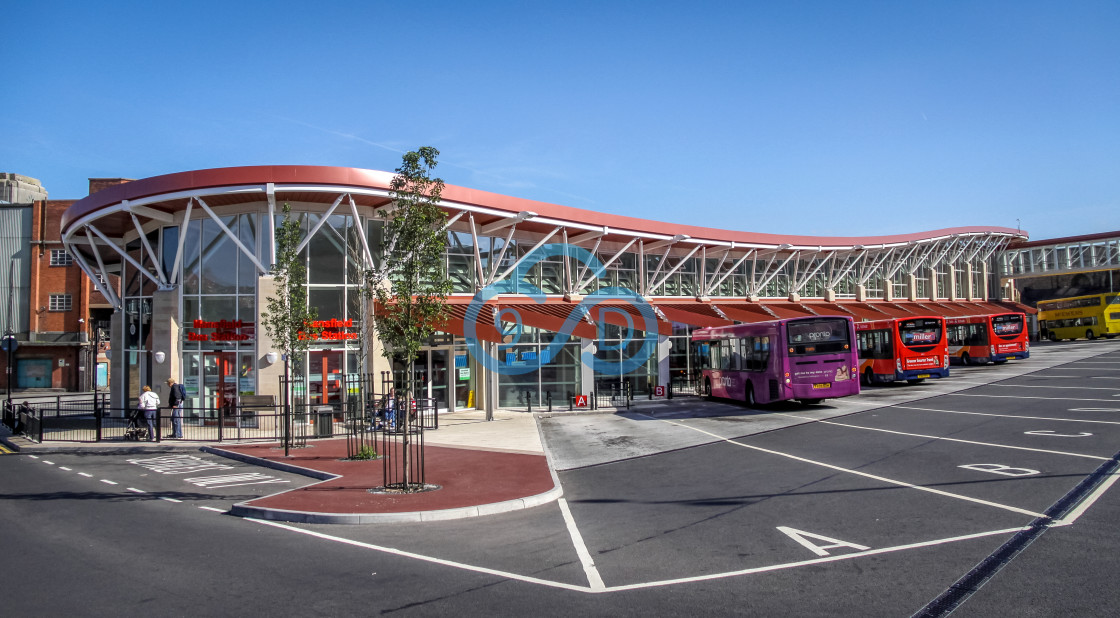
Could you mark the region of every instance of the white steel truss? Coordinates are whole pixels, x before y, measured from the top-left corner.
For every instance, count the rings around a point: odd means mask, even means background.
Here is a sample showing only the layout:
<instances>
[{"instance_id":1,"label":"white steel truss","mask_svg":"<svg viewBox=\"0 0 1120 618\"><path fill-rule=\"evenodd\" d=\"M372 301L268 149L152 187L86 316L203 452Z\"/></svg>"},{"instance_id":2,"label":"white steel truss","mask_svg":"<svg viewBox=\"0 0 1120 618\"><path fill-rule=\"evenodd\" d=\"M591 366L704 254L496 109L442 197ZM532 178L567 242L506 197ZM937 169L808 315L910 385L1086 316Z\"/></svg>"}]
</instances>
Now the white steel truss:
<instances>
[{"instance_id":1,"label":"white steel truss","mask_svg":"<svg viewBox=\"0 0 1120 618\"><path fill-rule=\"evenodd\" d=\"M648 296L666 295L666 290L677 290L674 295L703 299L732 295L741 298L781 297L853 288L881 281L893 281L901 271L912 275L947 265L956 271L985 272L982 266L1013 240L1025 237L1007 232L966 232L874 245L851 244L815 245L744 243L679 234L657 234L546 216L530 211L511 212L486 206L444 200L440 205L450 214L444 229L470 237L475 291L513 276L535 251L550 242L564 241L563 266L548 272L563 280L551 284L567 297L598 288L601 277L617 276L633 282L640 294ZM355 196L392 199L387 188L271 183L207 188L149 196L104 207L74 220L63 233L63 242L113 307L121 308L120 292L102 283L110 273L121 273L119 264L126 264L162 290L181 284L186 239L185 222L209 218L262 275L275 260L276 203L286 194L315 193L324 196L318 220L301 243L302 251L316 234L339 233L326 220L342 206L360 228L353 258L373 269L378 253L393 251L394 247L371 247L366 239L364 220L375 219L392 206L358 207ZM221 204L261 202L262 226L269 230L260 241L260 257L222 222L223 207L212 207L208 202L220 199ZM164 271L166 248L153 246L147 235L164 225L180 226L170 270ZM116 216L119 229L126 229L117 239L102 232L99 219ZM1091 250L1090 260L1108 263L1112 255L1120 255L1114 240L1101 251ZM568 246L581 246L597 258L598 266L577 259ZM169 213L157 206L185 199L185 208ZM139 260L125 246L138 239L140 245ZM491 243L485 254L479 249L483 241ZM1017 258L1013 253L1005 262L1005 268ZM958 287L972 282L957 280ZM957 297L955 289L944 296Z\"/></svg>"}]
</instances>

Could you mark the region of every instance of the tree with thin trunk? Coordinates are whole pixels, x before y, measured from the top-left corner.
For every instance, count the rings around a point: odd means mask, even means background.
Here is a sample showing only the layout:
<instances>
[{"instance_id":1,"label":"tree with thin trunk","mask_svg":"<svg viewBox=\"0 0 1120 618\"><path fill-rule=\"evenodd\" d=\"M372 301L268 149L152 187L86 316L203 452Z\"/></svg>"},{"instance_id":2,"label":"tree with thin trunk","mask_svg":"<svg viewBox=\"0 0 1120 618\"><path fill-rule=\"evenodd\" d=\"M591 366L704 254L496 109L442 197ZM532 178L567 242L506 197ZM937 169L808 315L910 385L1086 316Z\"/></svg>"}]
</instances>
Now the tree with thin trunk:
<instances>
[{"instance_id":1,"label":"tree with thin trunk","mask_svg":"<svg viewBox=\"0 0 1120 618\"><path fill-rule=\"evenodd\" d=\"M285 430L284 434L285 456L289 455L292 433L292 420L291 416L292 388L290 366L296 355L308 351L311 342L316 339L319 331L313 324L317 317L317 308L307 306L307 271L303 256L297 250L302 240L302 233L300 221L292 217L290 205L285 203L282 210L284 218L275 231L276 261L270 268L275 284L275 295L266 298L266 308L261 315L261 322L266 332L283 356L284 370L285 403L284 408Z\"/></svg>"},{"instance_id":2,"label":"tree with thin trunk","mask_svg":"<svg viewBox=\"0 0 1120 618\"><path fill-rule=\"evenodd\" d=\"M418 418L413 418L414 360L423 345L443 326L447 313L446 300L452 285L445 268L446 231L446 213L438 206L444 185L443 180L429 176L437 164L438 150L432 147L422 147L404 154L390 186L393 203L378 212L386 219L379 267L367 270L366 288L377 300L375 326L387 359L403 358L408 366L404 384L395 385L401 404L397 406L399 420L403 419L402 447L405 491L422 489L411 476L410 433Z\"/></svg>"}]
</instances>

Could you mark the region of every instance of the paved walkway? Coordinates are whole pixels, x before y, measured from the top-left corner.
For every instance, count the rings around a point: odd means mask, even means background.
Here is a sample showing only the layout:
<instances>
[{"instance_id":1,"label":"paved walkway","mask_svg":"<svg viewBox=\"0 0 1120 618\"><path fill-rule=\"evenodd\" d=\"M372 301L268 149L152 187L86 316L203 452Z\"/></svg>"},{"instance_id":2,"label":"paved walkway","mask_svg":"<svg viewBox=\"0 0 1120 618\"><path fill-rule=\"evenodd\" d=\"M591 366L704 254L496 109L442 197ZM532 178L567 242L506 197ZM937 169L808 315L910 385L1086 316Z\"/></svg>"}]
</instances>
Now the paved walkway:
<instances>
[{"instance_id":1,"label":"paved walkway","mask_svg":"<svg viewBox=\"0 0 1120 618\"><path fill-rule=\"evenodd\" d=\"M425 432L425 482L440 489L410 494L373 493L369 490L384 485L384 461L348 461L346 439L310 440L306 448L290 449L288 458L276 444L206 446L203 450L269 467L303 473L323 479L320 483L235 505L230 512L241 516L312 523L363 523L397 521L424 521L477 516L525 508L555 500L561 493L549 468L533 416L525 413L497 412L493 421L487 422L483 413L473 411L441 414L439 430Z\"/></svg>"},{"instance_id":2,"label":"paved walkway","mask_svg":"<svg viewBox=\"0 0 1120 618\"><path fill-rule=\"evenodd\" d=\"M384 466L381 460L349 461L345 438L309 440L306 447L290 449L288 457L277 443L211 443L163 441L159 448L173 447L204 451L266 467L290 471L320 480L308 486L234 505L231 514L274 520L313 523L357 523L440 520L477 516L526 508L556 500L562 493L546 457L534 415L523 412L497 411L492 421L486 421L484 411L466 411L439 415L439 430L425 432L425 482L440 486L438 490L409 494L372 493L368 490L384 485ZM120 447L121 441L90 444L52 442L42 446L22 438L3 435L2 441L23 452L49 451L58 449Z\"/></svg>"}]
</instances>

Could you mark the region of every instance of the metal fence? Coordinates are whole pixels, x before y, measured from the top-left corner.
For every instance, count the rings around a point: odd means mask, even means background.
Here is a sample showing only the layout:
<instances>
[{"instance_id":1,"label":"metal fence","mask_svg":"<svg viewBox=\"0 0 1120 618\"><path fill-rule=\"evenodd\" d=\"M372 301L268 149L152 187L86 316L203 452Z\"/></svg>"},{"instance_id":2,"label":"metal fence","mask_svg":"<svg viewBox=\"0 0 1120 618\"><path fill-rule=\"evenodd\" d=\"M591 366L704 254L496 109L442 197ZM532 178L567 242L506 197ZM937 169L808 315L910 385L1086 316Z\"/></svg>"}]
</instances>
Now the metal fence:
<instances>
[{"instance_id":1,"label":"metal fence","mask_svg":"<svg viewBox=\"0 0 1120 618\"><path fill-rule=\"evenodd\" d=\"M218 408L182 408L182 440L196 442L214 442L250 440L279 441L289 435L297 446L306 444L307 439L356 436L364 432L371 433L378 409L355 405L345 409L341 406L320 406L294 403L290 417L279 405L245 404ZM3 409L3 422L13 433L20 434L40 443L53 441L86 442L148 440L159 442L170 439L173 427L172 408L158 408L153 424L155 435L151 435L142 411L132 408L115 408L98 404L82 408L75 404L64 404L58 408L53 402L47 405L17 404ZM423 430L438 428L438 416L432 399L415 401L414 417Z\"/></svg>"}]
</instances>

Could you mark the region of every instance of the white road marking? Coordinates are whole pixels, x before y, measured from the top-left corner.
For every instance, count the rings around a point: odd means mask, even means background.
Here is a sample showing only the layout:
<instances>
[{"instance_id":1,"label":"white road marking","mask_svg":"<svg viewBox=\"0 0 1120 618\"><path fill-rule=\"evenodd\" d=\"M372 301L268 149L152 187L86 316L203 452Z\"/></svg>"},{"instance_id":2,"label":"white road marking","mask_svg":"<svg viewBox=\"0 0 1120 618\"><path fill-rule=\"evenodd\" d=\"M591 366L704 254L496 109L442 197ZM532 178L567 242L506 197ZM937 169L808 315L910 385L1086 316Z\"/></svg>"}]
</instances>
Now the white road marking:
<instances>
[{"instance_id":1,"label":"white road marking","mask_svg":"<svg viewBox=\"0 0 1120 618\"><path fill-rule=\"evenodd\" d=\"M589 582L591 589L597 590L605 588L604 583L578 529L565 499L559 497L558 504L577 553Z\"/></svg>"},{"instance_id":2,"label":"white road marking","mask_svg":"<svg viewBox=\"0 0 1120 618\"><path fill-rule=\"evenodd\" d=\"M957 466L960 468L1012 477L1033 476L1041 473L1040 471L1031 469L1008 466L1004 464L992 463L976 463Z\"/></svg>"},{"instance_id":3,"label":"white road marking","mask_svg":"<svg viewBox=\"0 0 1120 618\"><path fill-rule=\"evenodd\" d=\"M479 566L466 564L383 546L376 545L330 535L316 531L303 529L277 522L246 517L248 521L318 538L399 556L416 559L427 562L495 576L508 579L563 589L584 592L602 592L607 589L594 590L589 587L562 583Z\"/></svg>"},{"instance_id":4,"label":"white road marking","mask_svg":"<svg viewBox=\"0 0 1120 618\"><path fill-rule=\"evenodd\" d=\"M1096 371L1120 371L1120 368L1104 367L1091 366L1081 367L1075 366L1074 367L1072 363L1070 364L1061 365L1063 370L1073 370Z\"/></svg>"},{"instance_id":5,"label":"white road marking","mask_svg":"<svg viewBox=\"0 0 1120 618\"><path fill-rule=\"evenodd\" d=\"M1055 525L1068 525L1072 524L1086 511L1114 484L1120 479L1120 472L1114 472L1089 495L1063 518L1055 522Z\"/></svg>"},{"instance_id":6,"label":"white road marking","mask_svg":"<svg viewBox=\"0 0 1120 618\"><path fill-rule=\"evenodd\" d=\"M89 478L92 478L93 475L87 473L81 472L76 473L79 474L81 476Z\"/></svg>"},{"instance_id":7,"label":"white road marking","mask_svg":"<svg viewBox=\"0 0 1120 618\"><path fill-rule=\"evenodd\" d=\"M59 466L58 469L66 471L71 471L71 468L66 467L62 466Z\"/></svg>"},{"instance_id":8,"label":"white road marking","mask_svg":"<svg viewBox=\"0 0 1120 618\"><path fill-rule=\"evenodd\" d=\"M160 499L163 500L175 503L181 503L182 501L180 500L168 497L161 496Z\"/></svg>"},{"instance_id":9,"label":"white road marking","mask_svg":"<svg viewBox=\"0 0 1120 618\"><path fill-rule=\"evenodd\" d=\"M136 493L147 493L143 490L141 490L136 488L128 487L127 490Z\"/></svg>"},{"instance_id":10,"label":"white road marking","mask_svg":"<svg viewBox=\"0 0 1120 618\"><path fill-rule=\"evenodd\" d=\"M825 550L847 547L855 549L859 551L867 551L869 547L852 543L829 537L792 528L778 525L777 529L791 538L799 544L808 549L818 556L827 556L831 554ZM807 539L812 538L830 543L830 545L817 545Z\"/></svg>"},{"instance_id":11,"label":"white road marking","mask_svg":"<svg viewBox=\"0 0 1120 618\"><path fill-rule=\"evenodd\" d=\"M223 509L207 506L198 506L199 509L211 511L221 513L225 513L226 511L227 510Z\"/></svg>"},{"instance_id":12,"label":"white road marking","mask_svg":"<svg viewBox=\"0 0 1120 618\"><path fill-rule=\"evenodd\" d=\"M656 419L666 423L675 425L714 437L725 442L753 450L783 457L879 481L890 484L975 503L1023 514L1038 518L1048 518L1043 514L1020 508L953 493L879 476L826 463L743 443L736 440L730 439L702 429L670 420Z\"/></svg>"},{"instance_id":13,"label":"white road marking","mask_svg":"<svg viewBox=\"0 0 1120 618\"><path fill-rule=\"evenodd\" d=\"M1023 432L1027 435L1035 435L1057 437L1070 437L1074 438L1091 436L1094 434L1087 432L1079 432L1076 434L1066 434L1058 433L1052 430L1035 430Z\"/></svg>"},{"instance_id":14,"label":"white road marking","mask_svg":"<svg viewBox=\"0 0 1120 618\"><path fill-rule=\"evenodd\" d=\"M1030 529L1025 526L1023 527L1006 529L896 546L793 562L707 575L618 586L608 588L603 592L614 592L657 587L677 584L697 582L787 569L852 559L866 556L883 554L968 540L1000 535L1008 535Z\"/></svg>"},{"instance_id":15,"label":"white road marking","mask_svg":"<svg viewBox=\"0 0 1120 618\"><path fill-rule=\"evenodd\" d=\"M1113 380L1120 379L1120 377L1104 376L1075 376L1053 375L1047 375L1043 376L1039 376L1048 379L1052 378L1061 379L1076 379L1083 380L1088 378L1091 379L1102 379Z\"/></svg>"},{"instance_id":16,"label":"white road marking","mask_svg":"<svg viewBox=\"0 0 1120 618\"><path fill-rule=\"evenodd\" d=\"M185 478L185 481L200 487L213 488L221 488L260 484L283 484L291 482L257 472L244 472L244 473L221 475L217 476Z\"/></svg>"},{"instance_id":17,"label":"white road marking","mask_svg":"<svg viewBox=\"0 0 1120 618\"><path fill-rule=\"evenodd\" d=\"M817 421L818 423L895 434L929 439L949 441L984 446L1020 450L1087 458L1096 460L1105 461L1111 458L1084 454L1016 446L1003 444L982 442L912 433L841 423L833 421ZM793 416L784 414L784 416Z\"/></svg>"},{"instance_id":18,"label":"white road marking","mask_svg":"<svg viewBox=\"0 0 1120 618\"><path fill-rule=\"evenodd\" d=\"M117 482L105 479L101 479L101 482L104 483L112 485L116 485L118 484Z\"/></svg>"},{"instance_id":19,"label":"white road marking","mask_svg":"<svg viewBox=\"0 0 1120 618\"><path fill-rule=\"evenodd\" d=\"M934 409L896 405L890 407L896 409L904 409L945 413L1009 418L1022 419L1054 421L1059 422L1071 422L1120 425L1119 421L1088 420L1063 418L1027 416L989 413Z\"/></svg>"},{"instance_id":20,"label":"white road marking","mask_svg":"<svg viewBox=\"0 0 1120 618\"><path fill-rule=\"evenodd\" d=\"M1051 397L1029 396L997 395L974 394L956 393L948 393L941 395L946 397L953 396L970 397L991 398L1026 399L1069 401L1095 401L1112 403L1112 401L1107 399L1076 398L1068 397Z\"/></svg>"},{"instance_id":21,"label":"white road marking","mask_svg":"<svg viewBox=\"0 0 1120 618\"><path fill-rule=\"evenodd\" d=\"M1089 412L1120 412L1120 408L1073 408L1068 411Z\"/></svg>"},{"instance_id":22,"label":"white road marking","mask_svg":"<svg viewBox=\"0 0 1120 618\"><path fill-rule=\"evenodd\" d=\"M28 455L30 458L35 459L40 459L39 456L33 455Z\"/></svg>"},{"instance_id":23,"label":"white road marking","mask_svg":"<svg viewBox=\"0 0 1120 618\"><path fill-rule=\"evenodd\" d=\"M54 465L54 462L47 460L42 460L42 463L50 465Z\"/></svg>"},{"instance_id":24,"label":"white road marking","mask_svg":"<svg viewBox=\"0 0 1120 618\"><path fill-rule=\"evenodd\" d=\"M971 384L981 386L1003 387L1016 388L1035 388L1058 389L1096 390L1104 390L1115 391L1120 389L1115 387L1097 387L1075 386L1058 386L1036 385L1011 384L979 382L970 382L953 379L953 384Z\"/></svg>"}]
</instances>

